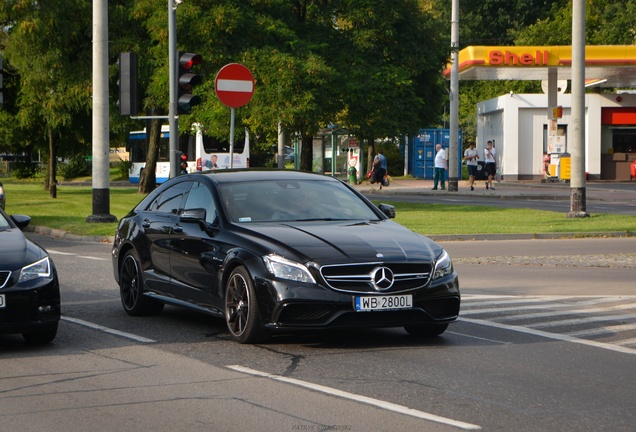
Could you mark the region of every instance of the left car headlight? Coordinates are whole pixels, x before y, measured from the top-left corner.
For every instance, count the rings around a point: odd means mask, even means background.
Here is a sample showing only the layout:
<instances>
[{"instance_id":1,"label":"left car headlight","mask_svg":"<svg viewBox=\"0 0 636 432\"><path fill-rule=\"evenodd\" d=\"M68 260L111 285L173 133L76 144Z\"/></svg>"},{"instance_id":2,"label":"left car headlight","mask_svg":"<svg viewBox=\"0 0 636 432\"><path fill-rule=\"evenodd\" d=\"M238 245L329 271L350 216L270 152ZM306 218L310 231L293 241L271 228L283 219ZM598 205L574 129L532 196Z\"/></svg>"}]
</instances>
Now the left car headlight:
<instances>
[{"instance_id":1,"label":"left car headlight","mask_svg":"<svg viewBox=\"0 0 636 432\"><path fill-rule=\"evenodd\" d=\"M303 265L286 259L277 255L268 255L263 257L265 263L269 271L277 278L286 279L300 282L315 283L315 280L307 268Z\"/></svg>"},{"instance_id":2,"label":"left car headlight","mask_svg":"<svg viewBox=\"0 0 636 432\"><path fill-rule=\"evenodd\" d=\"M444 249L437 259L433 275L433 280L439 279L449 275L453 273L453 267L451 258Z\"/></svg>"},{"instance_id":3,"label":"left car headlight","mask_svg":"<svg viewBox=\"0 0 636 432\"><path fill-rule=\"evenodd\" d=\"M24 282L39 278L40 277L50 277L51 273L51 264L48 256L32 264L26 266L22 268L19 278L18 282Z\"/></svg>"}]
</instances>

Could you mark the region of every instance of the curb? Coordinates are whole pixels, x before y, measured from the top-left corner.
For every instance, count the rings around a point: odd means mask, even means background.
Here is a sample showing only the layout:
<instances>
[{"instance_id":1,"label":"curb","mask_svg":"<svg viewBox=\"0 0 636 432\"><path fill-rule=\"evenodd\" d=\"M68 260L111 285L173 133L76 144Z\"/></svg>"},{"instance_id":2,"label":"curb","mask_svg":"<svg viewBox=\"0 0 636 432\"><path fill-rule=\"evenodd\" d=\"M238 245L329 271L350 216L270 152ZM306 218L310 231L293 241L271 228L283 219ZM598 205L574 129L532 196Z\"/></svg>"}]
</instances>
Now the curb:
<instances>
[{"instance_id":1,"label":"curb","mask_svg":"<svg viewBox=\"0 0 636 432\"><path fill-rule=\"evenodd\" d=\"M40 226L27 226L25 229L26 232L31 232L36 234L48 236L54 238L77 241L91 242L108 243L112 244L114 241L114 236L82 236L74 234L69 233L65 231L58 229L54 229L46 227Z\"/></svg>"},{"instance_id":2,"label":"curb","mask_svg":"<svg viewBox=\"0 0 636 432\"><path fill-rule=\"evenodd\" d=\"M634 237L636 233L627 231L625 232L598 232L578 233L574 232L552 233L516 234L481 234L449 235L426 235L433 240L441 242L448 241L486 241L490 240L494 241L505 240L534 240L547 239L551 240L583 238L611 238Z\"/></svg>"}]
</instances>

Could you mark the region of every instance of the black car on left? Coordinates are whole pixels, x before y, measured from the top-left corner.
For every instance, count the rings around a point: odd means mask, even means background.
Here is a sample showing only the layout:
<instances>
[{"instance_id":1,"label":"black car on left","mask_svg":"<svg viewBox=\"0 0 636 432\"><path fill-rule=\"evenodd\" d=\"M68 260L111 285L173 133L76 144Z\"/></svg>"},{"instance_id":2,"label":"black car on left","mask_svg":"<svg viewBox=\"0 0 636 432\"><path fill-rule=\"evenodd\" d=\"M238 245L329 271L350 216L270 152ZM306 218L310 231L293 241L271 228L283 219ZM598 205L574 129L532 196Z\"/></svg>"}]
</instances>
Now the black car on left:
<instances>
[{"instance_id":1,"label":"black car on left","mask_svg":"<svg viewBox=\"0 0 636 432\"><path fill-rule=\"evenodd\" d=\"M49 343L56 337L60 315L60 291L57 272L54 264L48 253L40 246L26 238L22 231L30 222L30 217L23 215L8 215L0 208L0 334L22 334L26 341L32 343Z\"/></svg>"}]
</instances>

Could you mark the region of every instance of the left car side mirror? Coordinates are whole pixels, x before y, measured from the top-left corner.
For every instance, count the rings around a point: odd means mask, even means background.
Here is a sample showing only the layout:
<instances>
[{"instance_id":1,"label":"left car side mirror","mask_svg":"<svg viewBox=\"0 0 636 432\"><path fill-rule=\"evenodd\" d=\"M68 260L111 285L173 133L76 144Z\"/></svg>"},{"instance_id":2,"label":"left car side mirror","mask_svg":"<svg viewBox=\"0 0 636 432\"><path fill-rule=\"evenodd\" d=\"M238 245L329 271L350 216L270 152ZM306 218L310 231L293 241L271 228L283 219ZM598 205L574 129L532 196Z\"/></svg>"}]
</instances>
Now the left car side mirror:
<instances>
[{"instance_id":1,"label":"left car side mirror","mask_svg":"<svg viewBox=\"0 0 636 432\"><path fill-rule=\"evenodd\" d=\"M396 211L394 206L387 204L380 204L377 206L387 217L391 218L395 218L396 214Z\"/></svg>"},{"instance_id":2,"label":"left car side mirror","mask_svg":"<svg viewBox=\"0 0 636 432\"><path fill-rule=\"evenodd\" d=\"M24 230L29 224L31 220L29 216L17 214L16 215L12 215L10 216L13 221L18 227L20 230Z\"/></svg>"}]
</instances>

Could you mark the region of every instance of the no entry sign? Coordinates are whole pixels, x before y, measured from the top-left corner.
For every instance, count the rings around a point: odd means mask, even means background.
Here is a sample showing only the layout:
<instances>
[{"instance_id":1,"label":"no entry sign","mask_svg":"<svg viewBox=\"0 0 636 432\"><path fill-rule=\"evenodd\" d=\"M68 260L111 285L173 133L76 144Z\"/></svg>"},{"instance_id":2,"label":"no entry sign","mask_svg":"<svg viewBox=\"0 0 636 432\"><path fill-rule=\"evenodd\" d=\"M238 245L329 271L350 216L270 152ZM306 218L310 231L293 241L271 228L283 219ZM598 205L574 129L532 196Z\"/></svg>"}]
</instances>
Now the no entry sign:
<instances>
[{"instance_id":1,"label":"no entry sign","mask_svg":"<svg viewBox=\"0 0 636 432\"><path fill-rule=\"evenodd\" d=\"M232 63L223 67L218 73L215 80L215 90L219 99L227 106L233 108L237 108L246 104L251 100L254 90L254 79L249 69L242 64Z\"/></svg>"}]
</instances>

